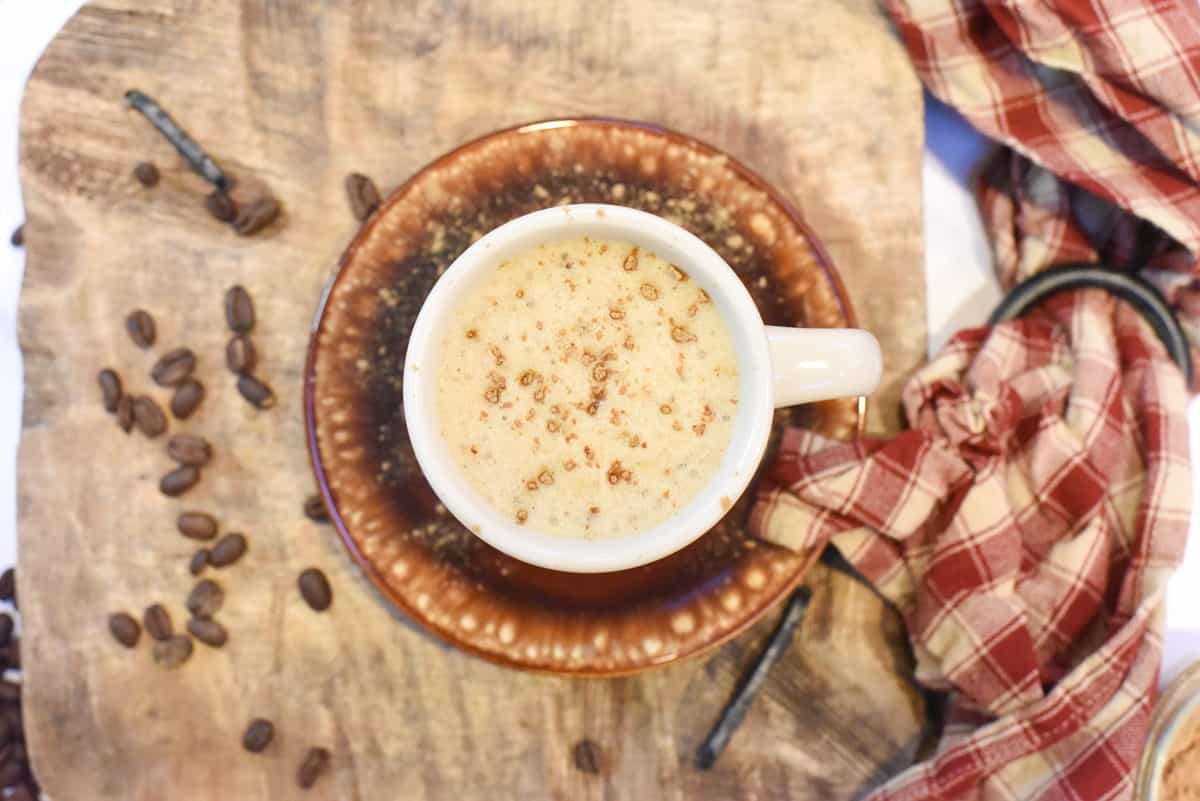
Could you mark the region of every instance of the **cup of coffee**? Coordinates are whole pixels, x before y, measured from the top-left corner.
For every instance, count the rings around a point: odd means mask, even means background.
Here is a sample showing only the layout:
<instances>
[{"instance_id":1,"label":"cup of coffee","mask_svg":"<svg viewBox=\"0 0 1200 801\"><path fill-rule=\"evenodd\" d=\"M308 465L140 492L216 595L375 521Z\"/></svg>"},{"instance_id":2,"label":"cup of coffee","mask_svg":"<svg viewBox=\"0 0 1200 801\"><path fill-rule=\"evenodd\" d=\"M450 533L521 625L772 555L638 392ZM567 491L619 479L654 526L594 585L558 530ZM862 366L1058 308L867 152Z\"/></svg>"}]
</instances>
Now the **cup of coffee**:
<instances>
[{"instance_id":1,"label":"cup of coffee","mask_svg":"<svg viewBox=\"0 0 1200 801\"><path fill-rule=\"evenodd\" d=\"M764 456L775 408L872 392L881 377L881 349L871 333L854 329L805 329L767 326L735 272L702 240L659 216L621 206L582 203L534 212L495 228L464 251L432 288L414 323L404 365L403 404L413 451L434 492L461 523L493 547L527 563L567 572L609 572L648 564L689 544L715 524L745 490Z\"/></svg>"}]
</instances>

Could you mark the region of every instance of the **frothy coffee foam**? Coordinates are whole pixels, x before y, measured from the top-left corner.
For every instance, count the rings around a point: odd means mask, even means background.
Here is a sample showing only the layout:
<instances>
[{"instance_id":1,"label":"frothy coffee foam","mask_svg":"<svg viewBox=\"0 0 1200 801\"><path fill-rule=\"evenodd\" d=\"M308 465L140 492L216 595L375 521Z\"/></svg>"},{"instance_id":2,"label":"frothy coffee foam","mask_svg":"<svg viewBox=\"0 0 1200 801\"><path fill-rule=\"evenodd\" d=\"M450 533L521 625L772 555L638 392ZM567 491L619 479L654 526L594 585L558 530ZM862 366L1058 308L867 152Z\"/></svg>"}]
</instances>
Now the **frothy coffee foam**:
<instances>
[{"instance_id":1,"label":"frothy coffee foam","mask_svg":"<svg viewBox=\"0 0 1200 801\"><path fill-rule=\"evenodd\" d=\"M737 406L737 364L731 335L712 301L682 270L625 242L576 239L542 245L508 260L464 298L444 339L437 379L439 430L467 481L489 503L515 521L547 534L584 539L619 537L650 529L687 505L714 474L729 443Z\"/></svg>"}]
</instances>

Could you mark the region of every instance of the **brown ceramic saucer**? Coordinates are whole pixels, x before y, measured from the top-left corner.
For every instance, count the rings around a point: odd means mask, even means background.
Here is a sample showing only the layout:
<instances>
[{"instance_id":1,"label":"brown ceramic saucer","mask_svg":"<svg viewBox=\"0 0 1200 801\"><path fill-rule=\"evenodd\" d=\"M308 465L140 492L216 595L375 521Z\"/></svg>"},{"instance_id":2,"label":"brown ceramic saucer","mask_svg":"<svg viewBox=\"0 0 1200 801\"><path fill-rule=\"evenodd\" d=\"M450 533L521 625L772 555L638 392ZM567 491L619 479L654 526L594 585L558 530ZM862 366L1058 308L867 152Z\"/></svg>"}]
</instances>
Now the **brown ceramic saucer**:
<instances>
[{"instance_id":1,"label":"brown ceramic saucer","mask_svg":"<svg viewBox=\"0 0 1200 801\"><path fill-rule=\"evenodd\" d=\"M377 588L403 612L457 647L512 667L575 675L626 674L677 660L715 646L745 629L798 584L815 555L800 555L749 538L744 527L753 492L748 492L713 530L680 552L641 568L605 574L566 574L527 565L497 552L468 532L438 502L415 463L406 432L400 379L411 325L435 279L477 237L508 220L542 207L581 202L617 203L647 210L680 224L710 244L742 277L768 324L826 327L854 325L850 304L828 258L796 212L762 179L717 150L675 132L610 118L541 122L498 132L464 145L422 169L389 197L352 240L322 303L309 349L305 385L306 422L314 471L338 531L353 557ZM775 434L786 424L804 425L835 437L851 436L861 419L858 401L848 398L778 412Z\"/></svg>"}]
</instances>

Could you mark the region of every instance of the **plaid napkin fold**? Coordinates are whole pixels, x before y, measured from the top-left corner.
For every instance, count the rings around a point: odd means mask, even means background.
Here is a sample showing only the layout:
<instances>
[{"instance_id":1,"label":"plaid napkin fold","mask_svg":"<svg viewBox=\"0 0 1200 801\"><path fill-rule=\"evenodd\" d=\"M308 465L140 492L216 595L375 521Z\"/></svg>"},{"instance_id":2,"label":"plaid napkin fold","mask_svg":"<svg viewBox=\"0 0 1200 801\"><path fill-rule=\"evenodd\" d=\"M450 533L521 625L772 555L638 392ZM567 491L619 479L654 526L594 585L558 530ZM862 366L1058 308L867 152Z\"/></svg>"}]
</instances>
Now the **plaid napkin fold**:
<instances>
[{"instance_id":1,"label":"plaid napkin fold","mask_svg":"<svg viewBox=\"0 0 1200 801\"><path fill-rule=\"evenodd\" d=\"M912 767L873 793L870 799L1111 799L1131 797L1136 766L1145 741L1160 660L1165 582L1182 557L1191 508L1185 408L1188 396L1182 375L1138 312L1098 290L1082 290L1054 298L1022 320L962 332L907 384L902 398L912 429L892 438L838 443L804 430L789 430L751 517L757 536L793 549L819 549L831 541L903 614L916 657L916 677L923 685L952 691L948 722L936 755Z\"/></svg>"},{"instance_id":2,"label":"plaid napkin fold","mask_svg":"<svg viewBox=\"0 0 1200 801\"><path fill-rule=\"evenodd\" d=\"M1005 145L980 175L980 200L1002 283L1006 286L1057 263L1097 261L1141 270L1177 306L1193 342L1200 342L1200 184L1200 2L1185 0L884 0L924 84L935 96L955 108L980 131Z\"/></svg>"}]
</instances>

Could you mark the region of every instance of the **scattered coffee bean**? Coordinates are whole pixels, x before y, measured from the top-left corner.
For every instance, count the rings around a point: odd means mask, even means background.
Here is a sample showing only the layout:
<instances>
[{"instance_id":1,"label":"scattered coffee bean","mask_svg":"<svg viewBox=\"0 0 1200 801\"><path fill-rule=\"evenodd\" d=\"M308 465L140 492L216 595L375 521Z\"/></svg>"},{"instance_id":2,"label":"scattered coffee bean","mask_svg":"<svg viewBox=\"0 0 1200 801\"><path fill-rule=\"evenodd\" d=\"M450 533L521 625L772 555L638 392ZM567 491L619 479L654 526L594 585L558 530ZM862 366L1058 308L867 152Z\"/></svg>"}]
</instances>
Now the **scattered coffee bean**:
<instances>
[{"instance_id":1,"label":"scattered coffee bean","mask_svg":"<svg viewBox=\"0 0 1200 801\"><path fill-rule=\"evenodd\" d=\"M187 418L198 408L204 397L205 393L203 385L194 378L187 378L176 387L170 403L171 412L176 418L182 420Z\"/></svg>"},{"instance_id":2,"label":"scattered coffee bean","mask_svg":"<svg viewBox=\"0 0 1200 801\"><path fill-rule=\"evenodd\" d=\"M364 221L377 209L381 201L377 187L369 177L359 173L350 173L345 180L345 187L351 210L357 220Z\"/></svg>"},{"instance_id":3,"label":"scattered coffee bean","mask_svg":"<svg viewBox=\"0 0 1200 801\"><path fill-rule=\"evenodd\" d=\"M167 420L165 414L156 402L150 397L144 395L134 397L132 407L133 419L139 430L148 438L156 438L165 432L167 428Z\"/></svg>"},{"instance_id":4,"label":"scattered coffee bean","mask_svg":"<svg viewBox=\"0 0 1200 801\"><path fill-rule=\"evenodd\" d=\"M0 679L0 701L19 701L21 697L21 685L17 683L4 679Z\"/></svg>"},{"instance_id":5,"label":"scattered coffee bean","mask_svg":"<svg viewBox=\"0 0 1200 801\"><path fill-rule=\"evenodd\" d=\"M324 611L330 607L332 600L332 591L327 579L323 572L316 568L308 568L301 573L298 579L298 586L301 594L306 603L315 611Z\"/></svg>"},{"instance_id":6,"label":"scattered coffee bean","mask_svg":"<svg viewBox=\"0 0 1200 801\"><path fill-rule=\"evenodd\" d=\"M147 162L140 162L134 167L133 174L137 181L147 188L151 188L157 185L160 179L160 174L158 169L153 163Z\"/></svg>"},{"instance_id":7,"label":"scattered coffee bean","mask_svg":"<svg viewBox=\"0 0 1200 801\"><path fill-rule=\"evenodd\" d=\"M0 601L16 602L16 588L15 569L11 567L0 573Z\"/></svg>"},{"instance_id":8,"label":"scattered coffee bean","mask_svg":"<svg viewBox=\"0 0 1200 801\"><path fill-rule=\"evenodd\" d=\"M312 787L320 776L328 769L332 757L328 750L318 747L313 747L308 750L297 771L297 783L303 789L308 789Z\"/></svg>"},{"instance_id":9,"label":"scattered coffee bean","mask_svg":"<svg viewBox=\"0 0 1200 801\"><path fill-rule=\"evenodd\" d=\"M135 648L140 636L140 626L132 616L124 612L110 614L108 621L109 630L112 635L119 643L127 648Z\"/></svg>"},{"instance_id":10,"label":"scattered coffee bean","mask_svg":"<svg viewBox=\"0 0 1200 801\"><path fill-rule=\"evenodd\" d=\"M167 669L176 669L189 659L193 651L193 643L189 636L181 634L156 643L153 648L153 658L157 664Z\"/></svg>"},{"instance_id":11,"label":"scattered coffee bean","mask_svg":"<svg viewBox=\"0 0 1200 801\"><path fill-rule=\"evenodd\" d=\"M126 329L133 342L139 347L144 349L153 346L156 340L156 328L154 320L149 313L141 309L136 309L126 317Z\"/></svg>"},{"instance_id":12,"label":"scattered coffee bean","mask_svg":"<svg viewBox=\"0 0 1200 801\"><path fill-rule=\"evenodd\" d=\"M218 622L206 619L192 618L187 622L187 629L194 638L211 647L217 648L221 647L226 643L228 636L226 629Z\"/></svg>"},{"instance_id":13,"label":"scattered coffee bean","mask_svg":"<svg viewBox=\"0 0 1200 801\"><path fill-rule=\"evenodd\" d=\"M167 441L167 454L173 460L181 464L200 466L207 464L212 456L211 446L207 440L201 436L190 434L176 434Z\"/></svg>"},{"instance_id":14,"label":"scattered coffee bean","mask_svg":"<svg viewBox=\"0 0 1200 801\"><path fill-rule=\"evenodd\" d=\"M330 516L322 496L318 494L314 494L307 497L304 503L304 513L310 520L320 523L326 523L330 522Z\"/></svg>"},{"instance_id":15,"label":"scattered coffee bean","mask_svg":"<svg viewBox=\"0 0 1200 801\"><path fill-rule=\"evenodd\" d=\"M255 312L253 302L247 290L240 285L234 285L225 292L224 305L225 315L228 327L237 334L246 334L253 328L255 321Z\"/></svg>"},{"instance_id":16,"label":"scattered coffee bean","mask_svg":"<svg viewBox=\"0 0 1200 801\"><path fill-rule=\"evenodd\" d=\"M233 223L234 228L239 235L246 236L254 235L269 226L276 218L280 211L280 206L277 200L269 195L263 195L238 209L237 215Z\"/></svg>"},{"instance_id":17,"label":"scattered coffee bean","mask_svg":"<svg viewBox=\"0 0 1200 801\"><path fill-rule=\"evenodd\" d=\"M601 770L601 754L599 746L593 741L589 739L584 739L577 742L573 748L573 760L576 768L583 773L598 774Z\"/></svg>"},{"instance_id":18,"label":"scattered coffee bean","mask_svg":"<svg viewBox=\"0 0 1200 801\"><path fill-rule=\"evenodd\" d=\"M221 608L225 595L223 589L215 582L209 579L201 579L192 590L187 599L186 605L192 616L202 619L209 619Z\"/></svg>"},{"instance_id":19,"label":"scattered coffee bean","mask_svg":"<svg viewBox=\"0 0 1200 801\"><path fill-rule=\"evenodd\" d=\"M10 642L15 627L15 623L13 617L7 613L0 613L0 646L6 645Z\"/></svg>"},{"instance_id":20,"label":"scattered coffee bean","mask_svg":"<svg viewBox=\"0 0 1200 801\"><path fill-rule=\"evenodd\" d=\"M200 477L200 469L193 465L182 465L163 476L159 485L160 491L171 498L181 495L197 483Z\"/></svg>"},{"instance_id":21,"label":"scattered coffee bean","mask_svg":"<svg viewBox=\"0 0 1200 801\"><path fill-rule=\"evenodd\" d=\"M104 408L111 413L116 412L123 393L120 379L117 373L111 369L105 368L98 373L98 381L101 389Z\"/></svg>"},{"instance_id":22,"label":"scattered coffee bean","mask_svg":"<svg viewBox=\"0 0 1200 801\"><path fill-rule=\"evenodd\" d=\"M116 418L119 426L124 432L129 433L132 429L134 422L134 405L133 398L127 394L123 394L119 400L116 411Z\"/></svg>"},{"instance_id":23,"label":"scattered coffee bean","mask_svg":"<svg viewBox=\"0 0 1200 801\"><path fill-rule=\"evenodd\" d=\"M245 553L247 549L247 540L241 533L228 533L220 539L212 548L209 557L209 563L218 568L224 567L232 564L239 560Z\"/></svg>"},{"instance_id":24,"label":"scattered coffee bean","mask_svg":"<svg viewBox=\"0 0 1200 801\"><path fill-rule=\"evenodd\" d=\"M218 221L224 223L232 222L237 217L237 206L228 194L218 189L206 196L205 205L209 214Z\"/></svg>"},{"instance_id":25,"label":"scattered coffee bean","mask_svg":"<svg viewBox=\"0 0 1200 801\"><path fill-rule=\"evenodd\" d=\"M10 244L14 247L21 248L24 244L24 223L22 223L13 231L10 237Z\"/></svg>"},{"instance_id":26,"label":"scattered coffee bean","mask_svg":"<svg viewBox=\"0 0 1200 801\"><path fill-rule=\"evenodd\" d=\"M184 511L177 517L177 527L180 532L191 539L202 540L209 540L214 538L218 531L218 523L212 515L199 511Z\"/></svg>"},{"instance_id":27,"label":"scattered coffee bean","mask_svg":"<svg viewBox=\"0 0 1200 801\"><path fill-rule=\"evenodd\" d=\"M271 721L259 718L252 721L245 730L242 740L243 749L252 753L259 753L266 749L273 738L274 732L274 727Z\"/></svg>"},{"instance_id":28,"label":"scattered coffee bean","mask_svg":"<svg viewBox=\"0 0 1200 801\"><path fill-rule=\"evenodd\" d=\"M192 374L196 362L194 353L189 348L177 348L163 355L152 368L150 374L153 381L160 386L177 386Z\"/></svg>"},{"instance_id":29,"label":"scattered coffee bean","mask_svg":"<svg viewBox=\"0 0 1200 801\"><path fill-rule=\"evenodd\" d=\"M156 640L163 641L168 639L174 635L172 620L166 609L160 604L153 604L145 609L143 615L143 627L148 635Z\"/></svg>"},{"instance_id":30,"label":"scattered coffee bean","mask_svg":"<svg viewBox=\"0 0 1200 801\"><path fill-rule=\"evenodd\" d=\"M260 409L267 409L273 407L277 401L270 387L251 375L243 374L238 377L237 386L239 393L254 406Z\"/></svg>"},{"instance_id":31,"label":"scattered coffee bean","mask_svg":"<svg viewBox=\"0 0 1200 801\"><path fill-rule=\"evenodd\" d=\"M226 359L229 370L236 374L243 374L252 371L256 363L256 351L250 339L244 335L237 335L228 341L226 348Z\"/></svg>"},{"instance_id":32,"label":"scattered coffee bean","mask_svg":"<svg viewBox=\"0 0 1200 801\"><path fill-rule=\"evenodd\" d=\"M208 549L201 548L194 553L189 563L189 571L191 575L196 576L200 574L208 563L210 553Z\"/></svg>"}]
</instances>

